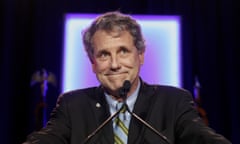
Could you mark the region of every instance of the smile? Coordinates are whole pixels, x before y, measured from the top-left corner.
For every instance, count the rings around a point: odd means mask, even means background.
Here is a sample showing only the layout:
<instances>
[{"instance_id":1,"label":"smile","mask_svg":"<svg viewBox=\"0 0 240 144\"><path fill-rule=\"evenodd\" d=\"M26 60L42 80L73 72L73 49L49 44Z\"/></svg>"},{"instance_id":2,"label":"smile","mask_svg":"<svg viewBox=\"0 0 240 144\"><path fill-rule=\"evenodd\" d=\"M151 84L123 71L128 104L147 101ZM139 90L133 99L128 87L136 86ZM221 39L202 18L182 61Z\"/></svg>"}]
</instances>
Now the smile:
<instances>
[{"instance_id":1,"label":"smile","mask_svg":"<svg viewBox=\"0 0 240 144\"><path fill-rule=\"evenodd\" d=\"M104 75L109 76L116 76L114 75L118 76L116 75L122 75L128 73L126 72L119 72L117 73L108 73Z\"/></svg>"}]
</instances>

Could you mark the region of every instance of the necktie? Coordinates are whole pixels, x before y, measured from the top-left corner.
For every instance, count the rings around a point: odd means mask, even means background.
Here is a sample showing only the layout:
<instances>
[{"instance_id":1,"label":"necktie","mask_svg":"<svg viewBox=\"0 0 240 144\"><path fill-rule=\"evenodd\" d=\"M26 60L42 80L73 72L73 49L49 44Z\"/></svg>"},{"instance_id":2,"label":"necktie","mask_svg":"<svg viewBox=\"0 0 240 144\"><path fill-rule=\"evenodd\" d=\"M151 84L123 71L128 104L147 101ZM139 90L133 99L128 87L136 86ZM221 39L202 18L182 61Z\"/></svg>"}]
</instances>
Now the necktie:
<instances>
[{"instance_id":1,"label":"necktie","mask_svg":"<svg viewBox=\"0 0 240 144\"><path fill-rule=\"evenodd\" d=\"M118 116L115 118L114 123L115 123L114 130L114 138L115 144L127 144L128 130L128 129L125 122L127 121L126 116L126 107L121 105L123 104L121 103L117 103L116 109L117 107L118 111L120 107L121 109L121 110Z\"/></svg>"}]
</instances>

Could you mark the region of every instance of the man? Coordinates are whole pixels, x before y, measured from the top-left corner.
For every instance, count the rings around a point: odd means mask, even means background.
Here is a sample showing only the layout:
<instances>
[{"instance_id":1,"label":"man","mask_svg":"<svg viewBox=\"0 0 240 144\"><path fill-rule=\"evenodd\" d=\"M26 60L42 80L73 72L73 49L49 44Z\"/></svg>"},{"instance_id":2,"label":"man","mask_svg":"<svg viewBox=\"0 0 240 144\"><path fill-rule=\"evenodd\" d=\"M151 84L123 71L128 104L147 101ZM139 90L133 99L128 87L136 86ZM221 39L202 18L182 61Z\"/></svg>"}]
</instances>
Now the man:
<instances>
[{"instance_id":1,"label":"man","mask_svg":"<svg viewBox=\"0 0 240 144\"><path fill-rule=\"evenodd\" d=\"M101 84L99 87L94 87L68 92L61 95L46 127L29 135L26 143L53 144L77 144L86 143L113 144L118 142L132 144L176 144L206 144L210 143L223 144L230 144L230 142L222 136L217 134L203 123L195 109L191 94L185 90L173 87L147 84L139 77L139 73L141 66L144 62L145 45L139 24L129 16L116 12L108 12L98 17L83 34L83 42L92 65L92 69ZM119 129L119 121L123 121L124 132L119 136L115 130ZM131 83L127 85L127 89L123 95L119 90L123 88L123 84L126 80ZM123 103L120 109L115 109L118 103ZM119 117L124 117L124 119L116 121ZM123 111L125 107L128 111Z\"/></svg>"}]
</instances>

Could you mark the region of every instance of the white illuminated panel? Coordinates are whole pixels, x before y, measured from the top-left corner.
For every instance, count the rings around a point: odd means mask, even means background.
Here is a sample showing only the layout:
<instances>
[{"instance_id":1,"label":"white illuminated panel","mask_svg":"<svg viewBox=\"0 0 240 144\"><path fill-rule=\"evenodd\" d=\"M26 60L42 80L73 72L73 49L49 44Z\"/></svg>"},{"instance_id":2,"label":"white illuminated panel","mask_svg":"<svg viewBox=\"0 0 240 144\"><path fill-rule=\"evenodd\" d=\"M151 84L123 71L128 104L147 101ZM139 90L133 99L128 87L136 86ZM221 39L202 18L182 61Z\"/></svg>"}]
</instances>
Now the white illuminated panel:
<instances>
[{"instance_id":1,"label":"white illuminated panel","mask_svg":"<svg viewBox=\"0 0 240 144\"><path fill-rule=\"evenodd\" d=\"M140 75L141 75L142 79L148 83L170 85L174 86L181 87L181 64L180 23L180 18L177 16L160 16L138 15L132 15L140 24L142 28L143 34L145 38L147 46L145 54L145 62L142 67ZM98 86L99 84L96 78L94 73L92 71L91 64L84 49L82 42L82 30L89 26L90 24L97 15L93 14L67 14L65 18L65 27L63 61L62 92L65 92L71 90L93 86Z\"/></svg>"}]
</instances>

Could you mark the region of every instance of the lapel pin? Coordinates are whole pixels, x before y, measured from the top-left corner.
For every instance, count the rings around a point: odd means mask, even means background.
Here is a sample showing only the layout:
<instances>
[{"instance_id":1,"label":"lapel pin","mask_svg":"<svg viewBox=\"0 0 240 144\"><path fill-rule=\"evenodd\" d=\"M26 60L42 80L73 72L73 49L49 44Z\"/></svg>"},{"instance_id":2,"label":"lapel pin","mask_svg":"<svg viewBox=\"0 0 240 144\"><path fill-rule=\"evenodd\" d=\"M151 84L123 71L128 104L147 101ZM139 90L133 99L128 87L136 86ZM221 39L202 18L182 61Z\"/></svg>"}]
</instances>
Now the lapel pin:
<instances>
[{"instance_id":1,"label":"lapel pin","mask_svg":"<svg viewBox=\"0 0 240 144\"><path fill-rule=\"evenodd\" d=\"M99 108L101 107L100 103L96 103L96 107Z\"/></svg>"}]
</instances>

